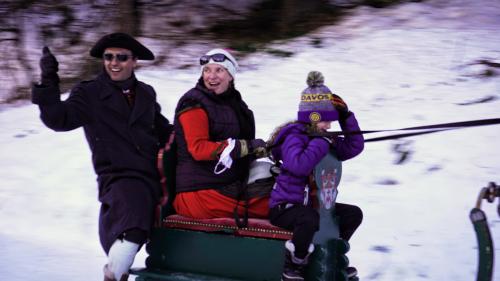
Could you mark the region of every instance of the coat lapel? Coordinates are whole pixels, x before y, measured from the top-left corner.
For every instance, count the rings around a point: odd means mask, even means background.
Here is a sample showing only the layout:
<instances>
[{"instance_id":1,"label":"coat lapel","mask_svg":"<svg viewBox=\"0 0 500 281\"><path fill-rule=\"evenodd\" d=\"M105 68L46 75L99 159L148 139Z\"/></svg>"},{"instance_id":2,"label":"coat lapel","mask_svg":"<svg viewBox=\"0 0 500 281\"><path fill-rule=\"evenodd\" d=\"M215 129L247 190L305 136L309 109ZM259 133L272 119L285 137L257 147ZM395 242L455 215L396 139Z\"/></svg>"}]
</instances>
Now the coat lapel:
<instances>
[{"instance_id":1,"label":"coat lapel","mask_svg":"<svg viewBox=\"0 0 500 281\"><path fill-rule=\"evenodd\" d=\"M101 75L98 79L102 82L103 88L99 92L100 99L102 100L104 106L117 113L123 117L123 118L128 119L130 115L131 110L127 103L126 99L118 88L106 82L104 77Z\"/></svg>"},{"instance_id":2,"label":"coat lapel","mask_svg":"<svg viewBox=\"0 0 500 281\"><path fill-rule=\"evenodd\" d=\"M151 107L155 100L154 101L154 96L150 94L144 86L140 83L138 83L136 89L135 97L135 101L129 121L130 125L134 123L139 117Z\"/></svg>"},{"instance_id":3,"label":"coat lapel","mask_svg":"<svg viewBox=\"0 0 500 281\"><path fill-rule=\"evenodd\" d=\"M100 92L100 97L106 107L115 112L128 119L131 110L127 103L126 99L122 95L119 89L116 88L109 84L105 83L105 89Z\"/></svg>"}]
</instances>

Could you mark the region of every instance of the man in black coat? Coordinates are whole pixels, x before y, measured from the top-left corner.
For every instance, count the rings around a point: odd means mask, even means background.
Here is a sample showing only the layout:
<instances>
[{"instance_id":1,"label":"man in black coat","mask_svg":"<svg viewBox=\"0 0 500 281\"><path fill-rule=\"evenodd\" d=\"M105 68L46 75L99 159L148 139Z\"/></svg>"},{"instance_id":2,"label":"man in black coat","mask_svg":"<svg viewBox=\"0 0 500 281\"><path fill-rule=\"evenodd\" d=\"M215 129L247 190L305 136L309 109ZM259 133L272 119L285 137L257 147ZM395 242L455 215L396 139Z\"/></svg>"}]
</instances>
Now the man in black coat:
<instances>
[{"instance_id":1,"label":"man in black coat","mask_svg":"<svg viewBox=\"0 0 500 281\"><path fill-rule=\"evenodd\" d=\"M146 241L153 223L155 206L161 194L159 176L156 166L156 159L159 148L164 145L172 129L172 125L160 112L160 107L156 100L156 93L152 87L135 79L134 70L138 59L153 60L154 56L152 52L128 34L122 33L112 33L101 38L90 51L90 55L103 60L103 71L93 80L81 82L72 88L70 95L65 101L61 101L59 88L58 63L48 48L44 47L40 62L41 74L41 83L32 87L32 102L39 105L42 120L46 126L56 131L67 131L82 127L91 150L93 164L97 177L101 206L99 220L99 233L101 244L108 257L108 262L104 269L104 280L127 280L128 272L137 252Z\"/></svg>"}]
</instances>

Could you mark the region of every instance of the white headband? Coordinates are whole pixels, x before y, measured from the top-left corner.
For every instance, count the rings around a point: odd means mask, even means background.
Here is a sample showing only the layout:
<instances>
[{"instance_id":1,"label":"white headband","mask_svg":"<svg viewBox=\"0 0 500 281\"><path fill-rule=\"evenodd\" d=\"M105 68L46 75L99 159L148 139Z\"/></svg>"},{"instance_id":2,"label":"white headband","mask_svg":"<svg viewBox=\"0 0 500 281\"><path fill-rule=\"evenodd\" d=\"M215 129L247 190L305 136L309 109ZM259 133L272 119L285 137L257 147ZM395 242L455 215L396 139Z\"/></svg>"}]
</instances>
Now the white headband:
<instances>
[{"instance_id":1,"label":"white headband","mask_svg":"<svg viewBox=\"0 0 500 281\"><path fill-rule=\"evenodd\" d=\"M223 49L217 48L211 50L204 55L206 55L211 56L209 55L219 54L223 54L227 59L221 62L217 62L215 61L211 58L207 64L217 64L223 66L231 75L234 79L238 68L238 64L235 59L230 53ZM206 64L201 66L201 71L203 74L203 70Z\"/></svg>"}]
</instances>

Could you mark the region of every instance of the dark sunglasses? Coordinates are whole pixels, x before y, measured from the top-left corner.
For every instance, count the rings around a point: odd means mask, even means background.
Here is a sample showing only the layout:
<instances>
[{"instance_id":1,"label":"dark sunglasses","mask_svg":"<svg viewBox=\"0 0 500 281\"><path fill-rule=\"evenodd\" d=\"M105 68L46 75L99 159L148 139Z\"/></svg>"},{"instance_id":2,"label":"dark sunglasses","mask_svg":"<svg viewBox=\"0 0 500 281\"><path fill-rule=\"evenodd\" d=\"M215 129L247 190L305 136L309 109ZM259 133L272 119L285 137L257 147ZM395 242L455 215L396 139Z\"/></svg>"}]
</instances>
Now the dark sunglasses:
<instances>
[{"instance_id":1,"label":"dark sunglasses","mask_svg":"<svg viewBox=\"0 0 500 281\"><path fill-rule=\"evenodd\" d=\"M221 54L217 53L219 54L208 55L204 55L201 57L200 58L200 65L204 65L208 63L210 60L211 59L215 62L222 62L226 60L229 60L232 64L232 61L227 57L223 54Z\"/></svg>"},{"instance_id":2,"label":"dark sunglasses","mask_svg":"<svg viewBox=\"0 0 500 281\"><path fill-rule=\"evenodd\" d=\"M113 61L113 60L116 56L117 61L121 62L125 62L132 56L127 54L116 54L106 53L104 54L103 55L103 59L107 61Z\"/></svg>"}]
</instances>

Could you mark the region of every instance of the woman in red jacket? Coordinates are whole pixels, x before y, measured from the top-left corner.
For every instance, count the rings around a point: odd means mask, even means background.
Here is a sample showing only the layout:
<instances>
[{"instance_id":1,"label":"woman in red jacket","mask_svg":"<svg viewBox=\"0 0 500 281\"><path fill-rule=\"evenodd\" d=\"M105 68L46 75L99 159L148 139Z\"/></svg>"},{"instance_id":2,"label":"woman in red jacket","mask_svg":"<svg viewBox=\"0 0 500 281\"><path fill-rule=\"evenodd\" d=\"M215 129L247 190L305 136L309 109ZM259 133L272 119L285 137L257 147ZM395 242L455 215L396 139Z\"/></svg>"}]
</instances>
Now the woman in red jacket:
<instances>
[{"instance_id":1,"label":"woman in red jacket","mask_svg":"<svg viewBox=\"0 0 500 281\"><path fill-rule=\"evenodd\" d=\"M238 65L234 57L224 49L213 49L200 58L201 76L196 85L181 97L176 108L174 125L178 147L177 154L178 161L176 169L176 197L174 203L174 207L177 213L187 217L200 218L232 217L236 207L239 217L244 214L243 204L238 204L243 192L248 176L250 162L255 158L256 152L265 150L266 143L261 139L255 139L255 123L253 113L243 100L239 91L235 89L234 80ZM266 218L268 213L268 196L249 195L248 206L248 216Z\"/></svg>"}]
</instances>

